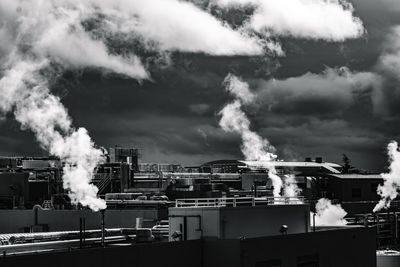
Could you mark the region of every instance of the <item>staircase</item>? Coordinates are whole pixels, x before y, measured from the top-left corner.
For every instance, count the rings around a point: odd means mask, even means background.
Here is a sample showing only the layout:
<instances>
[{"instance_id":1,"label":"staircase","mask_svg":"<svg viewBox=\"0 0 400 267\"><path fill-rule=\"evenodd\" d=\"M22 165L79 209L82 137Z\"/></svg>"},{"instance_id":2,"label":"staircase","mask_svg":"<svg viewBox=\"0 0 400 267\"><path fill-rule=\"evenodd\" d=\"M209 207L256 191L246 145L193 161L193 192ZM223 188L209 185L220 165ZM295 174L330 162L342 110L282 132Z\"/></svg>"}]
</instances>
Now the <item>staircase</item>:
<instances>
[{"instance_id":1,"label":"staircase","mask_svg":"<svg viewBox=\"0 0 400 267\"><path fill-rule=\"evenodd\" d=\"M96 174L95 178L93 180L94 184L97 186L98 190L98 194L102 194L106 188L110 185L111 181L111 175L108 173L104 173L106 174Z\"/></svg>"}]
</instances>

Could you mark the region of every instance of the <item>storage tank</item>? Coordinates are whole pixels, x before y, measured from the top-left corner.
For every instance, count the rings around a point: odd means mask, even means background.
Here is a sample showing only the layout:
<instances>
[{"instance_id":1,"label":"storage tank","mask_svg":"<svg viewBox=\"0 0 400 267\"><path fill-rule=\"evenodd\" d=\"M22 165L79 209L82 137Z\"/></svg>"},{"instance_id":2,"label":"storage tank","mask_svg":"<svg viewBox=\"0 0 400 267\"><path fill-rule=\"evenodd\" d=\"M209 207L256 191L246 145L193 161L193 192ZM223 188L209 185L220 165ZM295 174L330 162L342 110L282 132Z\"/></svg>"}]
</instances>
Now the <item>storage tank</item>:
<instances>
[{"instance_id":1,"label":"storage tank","mask_svg":"<svg viewBox=\"0 0 400 267\"><path fill-rule=\"evenodd\" d=\"M377 267L399 267L400 265L400 253L399 251L391 250L380 250L382 251L377 251Z\"/></svg>"}]
</instances>

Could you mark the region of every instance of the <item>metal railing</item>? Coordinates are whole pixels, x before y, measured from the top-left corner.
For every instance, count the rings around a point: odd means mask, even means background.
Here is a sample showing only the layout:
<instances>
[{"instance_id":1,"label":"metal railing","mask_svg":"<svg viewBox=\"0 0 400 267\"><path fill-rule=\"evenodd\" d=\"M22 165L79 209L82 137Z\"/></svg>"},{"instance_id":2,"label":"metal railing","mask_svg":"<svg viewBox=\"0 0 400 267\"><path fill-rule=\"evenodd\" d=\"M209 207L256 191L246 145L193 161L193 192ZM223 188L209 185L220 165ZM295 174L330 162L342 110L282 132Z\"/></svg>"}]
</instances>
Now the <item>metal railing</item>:
<instances>
[{"instance_id":1,"label":"metal railing","mask_svg":"<svg viewBox=\"0 0 400 267\"><path fill-rule=\"evenodd\" d=\"M175 202L175 207L229 207L248 206L271 205L281 205L300 204L304 204L304 197L265 197L261 198L247 197L241 197L237 198L205 198L183 199L177 199Z\"/></svg>"}]
</instances>

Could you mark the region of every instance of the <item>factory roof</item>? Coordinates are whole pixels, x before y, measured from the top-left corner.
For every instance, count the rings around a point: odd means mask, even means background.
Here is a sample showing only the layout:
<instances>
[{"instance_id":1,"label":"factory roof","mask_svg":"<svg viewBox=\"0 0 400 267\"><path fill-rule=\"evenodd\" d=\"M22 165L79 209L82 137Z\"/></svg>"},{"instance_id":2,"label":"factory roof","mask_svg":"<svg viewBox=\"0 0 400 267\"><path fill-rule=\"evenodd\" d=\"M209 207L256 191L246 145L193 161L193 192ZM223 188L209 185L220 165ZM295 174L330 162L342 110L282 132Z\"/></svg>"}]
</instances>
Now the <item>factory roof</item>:
<instances>
[{"instance_id":1,"label":"factory roof","mask_svg":"<svg viewBox=\"0 0 400 267\"><path fill-rule=\"evenodd\" d=\"M331 177L333 177L341 179L383 179L382 175L380 174L332 174Z\"/></svg>"},{"instance_id":2,"label":"factory roof","mask_svg":"<svg viewBox=\"0 0 400 267\"><path fill-rule=\"evenodd\" d=\"M323 162L324 163L312 162L299 162L277 161L240 161L245 164L246 164L246 166L250 168L254 168L258 169L267 168L271 166L276 167L300 168L324 168L328 170L328 171L332 173L338 174L341 172L335 168L341 168L341 165L333 163Z\"/></svg>"}]
</instances>

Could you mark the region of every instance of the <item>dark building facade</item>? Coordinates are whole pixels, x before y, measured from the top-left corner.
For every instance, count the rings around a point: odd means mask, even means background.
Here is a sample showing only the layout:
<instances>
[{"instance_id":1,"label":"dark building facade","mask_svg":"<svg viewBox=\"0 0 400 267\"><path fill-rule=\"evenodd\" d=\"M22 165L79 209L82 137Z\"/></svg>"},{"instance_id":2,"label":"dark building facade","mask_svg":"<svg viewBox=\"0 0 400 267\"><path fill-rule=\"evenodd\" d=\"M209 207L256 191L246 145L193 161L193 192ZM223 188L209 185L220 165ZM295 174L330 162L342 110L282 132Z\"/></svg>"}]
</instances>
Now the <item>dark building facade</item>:
<instances>
[{"instance_id":1,"label":"dark building facade","mask_svg":"<svg viewBox=\"0 0 400 267\"><path fill-rule=\"evenodd\" d=\"M68 267L73 266L78 267L90 265L99 267L118 266L136 266L157 267L161 266L182 267L263 267L303 267L307 266L330 267L376 267L375 237L374 228L362 227L357 227L309 233L282 235L266 237L222 240L196 240L142 244L111 244L104 248L68 249L43 253L24 254L17 256L7 255L0 258L0 266L5 267L29 266L34 267Z\"/></svg>"}]
</instances>

